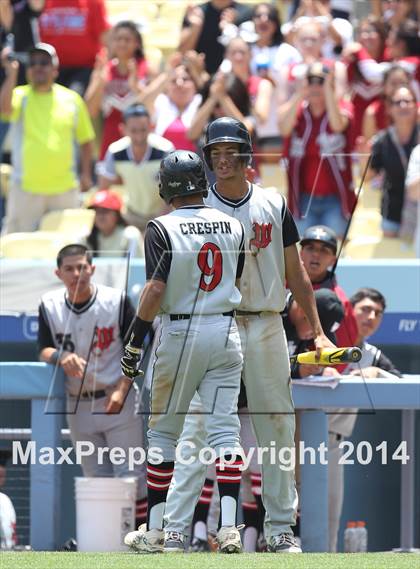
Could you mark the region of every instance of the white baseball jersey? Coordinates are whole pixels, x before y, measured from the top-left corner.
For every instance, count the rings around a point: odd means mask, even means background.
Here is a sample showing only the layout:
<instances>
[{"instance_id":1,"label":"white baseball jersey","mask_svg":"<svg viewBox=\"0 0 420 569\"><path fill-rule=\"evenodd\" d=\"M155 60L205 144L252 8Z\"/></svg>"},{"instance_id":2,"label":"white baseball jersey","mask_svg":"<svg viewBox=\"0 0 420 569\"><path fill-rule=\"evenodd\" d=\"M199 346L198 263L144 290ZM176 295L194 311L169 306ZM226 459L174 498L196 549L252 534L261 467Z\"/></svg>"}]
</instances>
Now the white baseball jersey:
<instances>
[{"instance_id":1,"label":"white baseball jersey","mask_svg":"<svg viewBox=\"0 0 420 569\"><path fill-rule=\"evenodd\" d=\"M5 494L0 492L0 550L6 549L10 549L17 544L16 535L16 515L14 507L9 497Z\"/></svg>"},{"instance_id":2,"label":"white baseball jersey","mask_svg":"<svg viewBox=\"0 0 420 569\"><path fill-rule=\"evenodd\" d=\"M92 391L101 389L116 382L121 376L120 359L123 353L123 344L121 336L123 309L125 295L122 291L101 285L95 285L95 290L88 304L78 309L68 301L65 289L48 292L42 296L40 308L42 314L50 329L55 348L77 353L88 362L82 391L88 390ZM80 379L68 378L68 392L76 396L80 390Z\"/></svg>"},{"instance_id":3,"label":"white baseball jersey","mask_svg":"<svg viewBox=\"0 0 420 569\"><path fill-rule=\"evenodd\" d=\"M231 311L239 305L242 296L234 284L238 274L238 265L240 258L240 252L244 246L244 230L240 222L215 209L205 206L187 206L177 209L169 214L159 217L149 223L146 235L146 279L157 278L166 281L166 288L161 307L162 313L177 314L220 314Z\"/></svg>"},{"instance_id":4,"label":"white baseball jersey","mask_svg":"<svg viewBox=\"0 0 420 569\"><path fill-rule=\"evenodd\" d=\"M217 184L211 187L206 203L241 221L245 230L245 242L246 260L240 284L242 299L239 309L254 312L264 311L281 312L284 308L286 299L285 276L284 247L299 241L299 236L295 225L283 197L254 184L250 184L248 192L240 201L233 201L220 195L217 191Z\"/></svg>"}]
</instances>

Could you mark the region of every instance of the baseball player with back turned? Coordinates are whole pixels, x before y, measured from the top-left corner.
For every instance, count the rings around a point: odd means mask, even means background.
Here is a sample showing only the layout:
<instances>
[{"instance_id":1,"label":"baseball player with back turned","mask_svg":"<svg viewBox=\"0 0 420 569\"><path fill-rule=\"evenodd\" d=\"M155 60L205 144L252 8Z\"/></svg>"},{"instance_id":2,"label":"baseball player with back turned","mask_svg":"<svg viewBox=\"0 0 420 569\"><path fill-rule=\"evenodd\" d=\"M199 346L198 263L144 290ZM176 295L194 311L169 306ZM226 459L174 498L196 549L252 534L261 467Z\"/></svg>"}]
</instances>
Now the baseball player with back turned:
<instances>
[{"instance_id":1,"label":"baseball player with back turned","mask_svg":"<svg viewBox=\"0 0 420 569\"><path fill-rule=\"evenodd\" d=\"M334 347L323 331L318 317L311 283L300 261L296 245L299 240L297 229L283 197L248 182L246 178L246 171L252 151L249 133L241 121L222 116L208 125L203 149L206 163L216 176L216 183L211 187L206 203L241 221L245 228L246 258L240 285L242 300L236 315L244 358L243 377L248 400L248 406L259 447L275 448L277 452L284 447L293 448L295 426L294 407L291 395L289 358L287 344L280 313L285 308L286 294L285 283L286 279L293 296L305 312L313 329L315 346L318 352L325 347ZM291 528L295 525L298 500L295 485L294 472L281 470L278 463L272 463L268 452L262 456L262 500L266 510L265 531L269 552L301 552L296 542ZM166 511L167 531L187 532L205 475L205 467L197 460L187 467L178 463L175 470L175 482L171 488ZM193 442L194 422L199 422L199 416L190 415L187 419L189 441Z\"/></svg>"},{"instance_id":2,"label":"baseball player with back turned","mask_svg":"<svg viewBox=\"0 0 420 569\"><path fill-rule=\"evenodd\" d=\"M124 373L135 378L142 355L141 347L156 315L160 313L159 338L154 356L151 393L151 410L148 435L149 446L147 467L148 509L147 523L125 537L126 544L140 553L172 551L171 541L179 542L180 536L175 532L163 532L163 520L167 493L173 474L177 443L190 403L197 390L206 414L206 427L209 444L217 455L216 470L221 502L221 526L217 536L220 552L237 554L242 548L240 535L236 525L237 506L242 464L237 406L243 360L238 329L232 314L242 298L235 281L241 277L244 261L244 230L241 223L220 211L204 205L203 200L208 191L203 162L196 154L186 151L174 151L161 162L159 189L161 197L175 209L171 213L157 218L148 224L145 237L146 283L142 293L132 335L121 362ZM158 449L160 454L157 461L154 452Z\"/></svg>"}]
</instances>

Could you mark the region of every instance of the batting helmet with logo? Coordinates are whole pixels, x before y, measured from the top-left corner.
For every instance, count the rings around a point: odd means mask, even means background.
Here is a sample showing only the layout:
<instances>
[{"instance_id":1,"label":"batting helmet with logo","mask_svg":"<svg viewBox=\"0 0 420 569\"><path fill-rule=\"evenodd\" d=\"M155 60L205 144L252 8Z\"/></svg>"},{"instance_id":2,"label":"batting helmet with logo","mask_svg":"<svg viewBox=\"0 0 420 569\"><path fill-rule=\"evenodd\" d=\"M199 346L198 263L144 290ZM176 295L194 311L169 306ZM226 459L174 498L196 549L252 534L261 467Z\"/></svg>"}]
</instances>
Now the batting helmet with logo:
<instances>
[{"instance_id":1,"label":"batting helmet with logo","mask_svg":"<svg viewBox=\"0 0 420 569\"><path fill-rule=\"evenodd\" d=\"M161 161L159 176L159 194L164 201L169 204L175 197L186 196L201 193L203 197L207 197L208 191L203 162L199 156L193 152L182 150L177 150L172 152Z\"/></svg>"}]
</instances>

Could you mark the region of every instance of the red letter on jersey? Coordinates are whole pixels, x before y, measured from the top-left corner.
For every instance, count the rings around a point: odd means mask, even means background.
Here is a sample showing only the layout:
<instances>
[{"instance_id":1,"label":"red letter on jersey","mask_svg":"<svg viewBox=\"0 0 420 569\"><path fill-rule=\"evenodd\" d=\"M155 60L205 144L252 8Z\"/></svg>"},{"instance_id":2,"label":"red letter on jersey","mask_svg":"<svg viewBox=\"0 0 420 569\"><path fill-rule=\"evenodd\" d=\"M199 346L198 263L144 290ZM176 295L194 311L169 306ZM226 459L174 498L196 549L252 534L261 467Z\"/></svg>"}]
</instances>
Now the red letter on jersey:
<instances>
[{"instance_id":1,"label":"red letter on jersey","mask_svg":"<svg viewBox=\"0 0 420 569\"><path fill-rule=\"evenodd\" d=\"M266 224L260 224L254 221L253 226L255 237L250 240L250 246L254 246L259 249L267 247L271 241L272 223Z\"/></svg>"},{"instance_id":2,"label":"red letter on jersey","mask_svg":"<svg viewBox=\"0 0 420 569\"><path fill-rule=\"evenodd\" d=\"M93 349L97 348L101 352L109 348L110 344L114 341L114 331L113 327L106 327L102 328L96 327L96 340L93 345Z\"/></svg>"},{"instance_id":3,"label":"red letter on jersey","mask_svg":"<svg viewBox=\"0 0 420 569\"><path fill-rule=\"evenodd\" d=\"M199 287L206 292L209 292L215 289L222 279L223 269L223 262L221 250L218 246L210 242L208 242L203 245L198 254L197 262L202 273L201 275ZM209 264L209 255L211 255L211 264ZM211 277L209 280L204 277Z\"/></svg>"}]
</instances>

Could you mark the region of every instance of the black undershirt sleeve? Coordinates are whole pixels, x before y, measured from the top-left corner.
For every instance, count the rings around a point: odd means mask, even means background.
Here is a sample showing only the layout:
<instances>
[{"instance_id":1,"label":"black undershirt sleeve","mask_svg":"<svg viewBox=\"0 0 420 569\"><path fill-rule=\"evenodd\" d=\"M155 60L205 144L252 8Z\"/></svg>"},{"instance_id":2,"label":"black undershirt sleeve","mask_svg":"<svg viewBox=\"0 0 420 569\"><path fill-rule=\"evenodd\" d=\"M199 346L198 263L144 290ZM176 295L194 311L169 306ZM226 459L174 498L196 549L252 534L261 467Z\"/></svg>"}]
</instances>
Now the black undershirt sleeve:
<instances>
[{"instance_id":1,"label":"black undershirt sleeve","mask_svg":"<svg viewBox=\"0 0 420 569\"><path fill-rule=\"evenodd\" d=\"M40 352L44 349L48 347L55 347L55 344L52 335L51 331L44 313L45 309L41 303L39 307L38 320L38 335L37 340L38 352Z\"/></svg>"},{"instance_id":2,"label":"black undershirt sleeve","mask_svg":"<svg viewBox=\"0 0 420 569\"><path fill-rule=\"evenodd\" d=\"M236 279L240 279L242 275L243 270L245 261L245 237L244 228L242 224L241 223L242 229L242 237L240 246L240 250L238 260L237 270L236 275Z\"/></svg>"},{"instance_id":3,"label":"black undershirt sleeve","mask_svg":"<svg viewBox=\"0 0 420 569\"><path fill-rule=\"evenodd\" d=\"M283 244L284 248L285 248L299 242L300 238L299 233L291 213L287 207L283 219L282 231L283 237Z\"/></svg>"},{"instance_id":4,"label":"black undershirt sleeve","mask_svg":"<svg viewBox=\"0 0 420 569\"><path fill-rule=\"evenodd\" d=\"M144 245L145 253L146 275L147 280L153 279L162 281L166 283L168 278L172 259L171 243L168 235L163 225L156 221L153 221L148 224L145 236Z\"/></svg>"},{"instance_id":5,"label":"black undershirt sleeve","mask_svg":"<svg viewBox=\"0 0 420 569\"><path fill-rule=\"evenodd\" d=\"M121 329L120 333L122 338L124 342L128 341L132 328L136 314L136 312L130 299L124 294L122 301L123 301L121 320Z\"/></svg>"},{"instance_id":6,"label":"black undershirt sleeve","mask_svg":"<svg viewBox=\"0 0 420 569\"><path fill-rule=\"evenodd\" d=\"M393 374L397 376L398 377L402 377L401 373L389 359L388 359L380 350L379 355L376 359L375 357L374 366Z\"/></svg>"}]
</instances>

